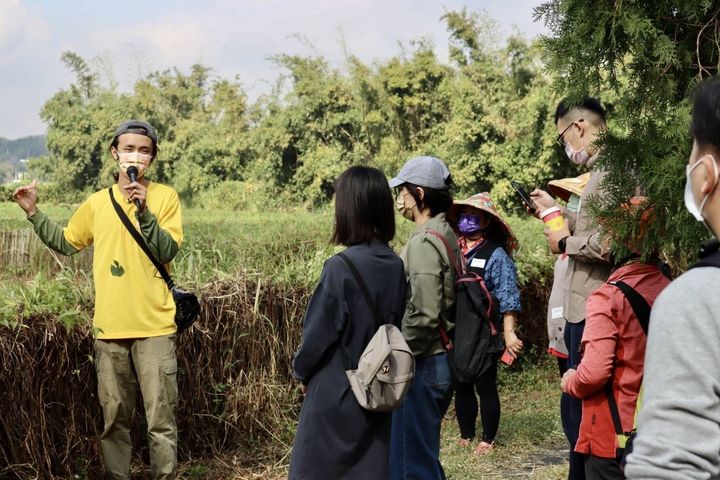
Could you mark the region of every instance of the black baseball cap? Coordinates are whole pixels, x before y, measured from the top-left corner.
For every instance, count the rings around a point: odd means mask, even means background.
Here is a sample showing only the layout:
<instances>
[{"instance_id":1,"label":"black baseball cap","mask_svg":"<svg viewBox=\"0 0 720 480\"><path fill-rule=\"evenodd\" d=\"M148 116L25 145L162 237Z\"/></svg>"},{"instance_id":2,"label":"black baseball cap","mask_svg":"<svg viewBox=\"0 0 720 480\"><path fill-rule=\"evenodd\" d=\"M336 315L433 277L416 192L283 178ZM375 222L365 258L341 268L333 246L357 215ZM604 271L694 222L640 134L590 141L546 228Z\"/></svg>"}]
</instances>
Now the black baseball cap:
<instances>
[{"instance_id":1,"label":"black baseball cap","mask_svg":"<svg viewBox=\"0 0 720 480\"><path fill-rule=\"evenodd\" d=\"M151 139L156 146L157 144L157 135L155 130L149 123L139 120L132 119L124 122L118 127L114 134L114 141L122 134L131 133L143 135Z\"/></svg>"}]
</instances>

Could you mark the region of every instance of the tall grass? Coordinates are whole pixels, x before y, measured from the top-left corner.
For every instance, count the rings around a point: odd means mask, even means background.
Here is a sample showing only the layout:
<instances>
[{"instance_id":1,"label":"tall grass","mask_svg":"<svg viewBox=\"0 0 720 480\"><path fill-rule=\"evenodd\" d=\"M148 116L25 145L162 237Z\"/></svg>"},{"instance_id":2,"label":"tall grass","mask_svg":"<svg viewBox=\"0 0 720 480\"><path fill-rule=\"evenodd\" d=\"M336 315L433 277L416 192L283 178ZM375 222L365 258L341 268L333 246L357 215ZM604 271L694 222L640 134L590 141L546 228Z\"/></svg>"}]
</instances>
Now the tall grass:
<instances>
[{"instance_id":1,"label":"tall grass","mask_svg":"<svg viewBox=\"0 0 720 480\"><path fill-rule=\"evenodd\" d=\"M275 459L286 457L291 440L299 401L289 375L291 358L299 342L303 311L325 261L338 248L328 243L333 224L330 210L315 212L292 210L258 213L189 209L184 211L184 244L173 264L177 283L200 294L205 309L199 325L182 337L178 347L179 359L181 454L185 460L238 448L247 454L236 463L244 467L268 455ZM97 474L97 440L99 419L92 351L92 333L89 320L92 314L91 252L71 261L55 258L42 244L34 242L28 265L0 271L0 404L16 406L3 417L3 430L0 434L0 478L10 471L18 478L51 478L55 475ZM521 337L539 353L545 349L545 301L552 274L552 260L545 247L540 221L510 217L510 223L522 243L516 258L523 294ZM14 204L0 203L0 231L30 228L21 210ZM57 223L65 223L72 213L72 206L41 206ZM399 250L414 226L400 218L393 247ZM142 426L135 427L135 441L142 445ZM549 419L540 418L537 430L547 429ZM514 377L528 385L535 380Z\"/></svg>"}]
</instances>

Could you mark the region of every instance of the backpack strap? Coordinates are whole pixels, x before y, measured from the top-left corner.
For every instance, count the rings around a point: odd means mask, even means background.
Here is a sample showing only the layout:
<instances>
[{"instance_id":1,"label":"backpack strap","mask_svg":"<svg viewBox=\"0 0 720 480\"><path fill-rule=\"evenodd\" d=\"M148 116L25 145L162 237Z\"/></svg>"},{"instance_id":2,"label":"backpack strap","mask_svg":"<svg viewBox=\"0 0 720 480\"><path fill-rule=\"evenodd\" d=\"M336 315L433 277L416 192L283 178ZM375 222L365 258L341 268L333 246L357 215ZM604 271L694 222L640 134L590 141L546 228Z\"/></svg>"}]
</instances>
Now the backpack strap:
<instances>
[{"instance_id":1,"label":"backpack strap","mask_svg":"<svg viewBox=\"0 0 720 480\"><path fill-rule=\"evenodd\" d=\"M427 230L426 233L427 233L441 240L441 241L445 247L449 260L456 274L458 280L463 277L463 264L461 259L459 262L449 241L443 235L436 231L432 230ZM444 326L438 321L438 328L443 346L448 353L453 350L453 344Z\"/></svg>"},{"instance_id":2,"label":"backpack strap","mask_svg":"<svg viewBox=\"0 0 720 480\"><path fill-rule=\"evenodd\" d=\"M486 261L485 265L487 265L487 263L497 248L501 248L503 246L489 238L480 247L470 251L470 255L466 260L466 269L476 273L484 278L486 271L485 266L482 267L474 267L472 264L474 259L481 259Z\"/></svg>"},{"instance_id":3,"label":"backpack strap","mask_svg":"<svg viewBox=\"0 0 720 480\"><path fill-rule=\"evenodd\" d=\"M428 230L425 232L441 240L444 245L450 262L455 271L458 278L462 277L463 273L464 266L461 259L459 262L450 243L445 236L438 232L433 230Z\"/></svg>"},{"instance_id":4,"label":"backpack strap","mask_svg":"<svg viewBox=\"0 0 720 480\"><path fill-rule=\"evenodd\" d=\"M355 265L348 256L341 252L336 255L343 260L352 274L365 300L371 311L376 325L376 330L382 324L387 322L382 322L376 305L373 301L367 286ZM352 366L350 358L350 352L344 339L348 329L346 327L340 340L340 347L345 370L351 370Z\"/></svg>"},{"instance_id":5,"label":"backpack strap","mask_svg":"<svg viewBox=\"0 0 720 480\"><path fill-rule=\"evenodd\" d=\"M608 283L617 287L620 289L630 304L635 316L638 320L645 335L649 334L648 332L651 308L647 300L634 289L624 282L620 281L612 281Z\"/></svg>"},{"instance_id":6,"label":"backpack strap","mask_svg":"<svg viewBox=\"0 0 720 480\"><path fill-rule=\"evenodd\" d=\"M155 258L142 236L132 224L126 214L115 200L112 187L109 187L109 194L111 202L119 218L127 230L158 271L165 282L169 290L172 291L175 286L174 282L163 264Z\"/></svg>"},{"instance_id":7,"label":"backpack strap","mask_svg":"<svg viewBox=\"0 0 720 480\"><path fill-rule=\"evenodd\" d=\"M355 265L345 253L339 253L336 255L344 261L351 272L355 280L358 285L365 300L369 307L377 325L381 325L388 322L382 322L376 305L373 301L370 293L365 283Z\"/></svg>"},{"instance_id":8,"label":"backpack strap","mask_svg":"<svg viewBox=\"0 0 720 480\"><path fill-rule=\"evenodd\" d=\"M612 381L609 381L605 386L605 392L607 397L611 415L615 430L617 442L620 449L624 449L627 442L627 438L633 432L626 432L623 430L618 407L614 397L612 385Z\"/></svg>"},{"instance_id":9,"label":"backpack strap","mask_svg":"<svg viewBox=\"0 0 720 480\"><path fill-rule=\"evenodd\" d=\"M619 288L630 304L633 311L634 315L638 320L646 336L648 332L651 308L646 299L633 288L624 282L620 281L612 281L608 283ZM615 430L619 448L624 449L627 442L627 438L631 433L623 430L618 407L614 397L612 383L611 379L605 386L605 390Z\"/></svg>"}]
</instances>

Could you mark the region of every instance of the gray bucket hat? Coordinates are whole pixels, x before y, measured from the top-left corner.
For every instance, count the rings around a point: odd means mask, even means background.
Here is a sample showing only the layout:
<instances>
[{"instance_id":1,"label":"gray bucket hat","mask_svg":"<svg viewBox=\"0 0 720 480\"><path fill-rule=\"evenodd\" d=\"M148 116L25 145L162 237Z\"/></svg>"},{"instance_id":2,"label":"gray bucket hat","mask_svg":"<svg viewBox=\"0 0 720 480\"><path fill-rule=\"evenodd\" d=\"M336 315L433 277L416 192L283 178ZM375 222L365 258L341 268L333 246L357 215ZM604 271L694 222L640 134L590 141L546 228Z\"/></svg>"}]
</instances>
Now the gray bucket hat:
<instances>
[{"instance_id":1,"label":"gray bucket hat","mask_svg":"<svg viewBox=\"0 0 720 480\"><path fill-rule=\"evenodd\" d=\"M139 120L132 119L134 120L128 120L122 123L117 129L114 134L114 138L116 138L123 134L130 133L143 135L151 139L156 146L157 144L157 135L155 130L149 123Z\"/></svg>"},{"instance_id":2,"label":"gray bucket hat","mask_svg":"<svg viewBox=\"0 0 720 480\"><path fill-rule=\"evenodd\" d=\"M448 190L450 186L450 171L442 160L431 156L419 156L411 159L406 162L397 175L389 181L390 188L395 188L405 183L410 183L419 186L442 190Z\"/></svg>"}]
</instances>

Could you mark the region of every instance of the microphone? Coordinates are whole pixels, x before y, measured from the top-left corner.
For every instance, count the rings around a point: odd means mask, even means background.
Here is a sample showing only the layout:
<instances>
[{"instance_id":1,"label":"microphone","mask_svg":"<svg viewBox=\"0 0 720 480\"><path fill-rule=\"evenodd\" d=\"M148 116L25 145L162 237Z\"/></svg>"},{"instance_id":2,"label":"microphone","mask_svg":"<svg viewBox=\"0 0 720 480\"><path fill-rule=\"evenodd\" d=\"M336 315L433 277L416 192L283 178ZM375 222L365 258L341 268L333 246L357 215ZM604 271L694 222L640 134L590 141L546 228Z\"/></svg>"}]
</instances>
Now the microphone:
<instances>
[{"instance_id":1,"label":"microphone","mask_svg":"<svg viewBox=\"0 0 720 480\"><path fill-rule=\"evenodd\" d=\"M126 172L132 184L133 183L137 181L138 170L135 166L132 166L128 167ZM134 203L139 211L141 207L141 203L139 199L134 199Z\"/></svg>"}]
</instances>

